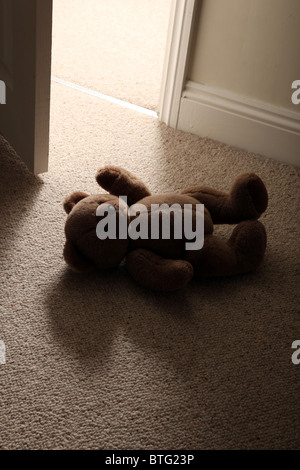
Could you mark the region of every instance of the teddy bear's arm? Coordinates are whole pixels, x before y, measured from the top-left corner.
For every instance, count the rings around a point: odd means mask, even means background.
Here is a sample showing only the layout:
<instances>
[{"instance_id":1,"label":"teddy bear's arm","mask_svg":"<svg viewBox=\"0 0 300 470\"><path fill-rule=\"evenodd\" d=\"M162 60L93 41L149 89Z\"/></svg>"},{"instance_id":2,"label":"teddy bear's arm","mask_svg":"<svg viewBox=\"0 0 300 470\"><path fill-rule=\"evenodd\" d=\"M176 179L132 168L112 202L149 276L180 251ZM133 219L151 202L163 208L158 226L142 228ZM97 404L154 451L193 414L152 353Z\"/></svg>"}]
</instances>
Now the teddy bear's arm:
<instances>
[{"instance_id":1,"label":"teddy bear's arm","mask_svg":"<svg viewBox=\"0 0 300 470\"><path fill-rule=\"evenodd\" d=\"M243 220L250 219L257 219L266 210L268 203L268 196L266 188L261 179L255 173L247 173L239 176L234 182L228 193L219 191L209 187L205 187L197 186L188 188L182 191L181 194L187 194L197 199L206 206L211 215L213 222L217 224L222 223L237 223Z\"/></svg>"},{"instance_id":2,"label":"teddy bear's arm","mask_svg":"<svg viewBox=\"0 0 300 470\"><path fill-rule=\"evenodd\" d=\"M85 272L93 270L96 267L78 251L74 245L74 244L67 240L64 247L63 254L65 260L67 264L71 267L73 271L80 272Z\"/></svg>"},{"instance_id":3,"label":"teddy bear's arm","mask_svg":"<svg viewBox=\"0 0 300 470\"><path fill-rule=\"evenodd\" d=\"M126 259L126 264L129 271L135 280L144 287L157 291L173 291L185 287L192 278L194 273L192 265L188 261L182 260L165 259L150 250L139 248L129 253Z\"/></svg>"},{"instance_id":4,"label":"teddy bear's arm","mask_svg":"<svg viewBox=\"0 0 300 470\"><path fill-rule=\"evenodd\" d=\"M143 182L133 174L126 170L116 166L107 166L97 171L96 180L100 186L111 194L118 196L127 196L127 202L129 206L130 206L146 196L150 196L151 194L149 190Z\"/></svg>"}]
</instances>

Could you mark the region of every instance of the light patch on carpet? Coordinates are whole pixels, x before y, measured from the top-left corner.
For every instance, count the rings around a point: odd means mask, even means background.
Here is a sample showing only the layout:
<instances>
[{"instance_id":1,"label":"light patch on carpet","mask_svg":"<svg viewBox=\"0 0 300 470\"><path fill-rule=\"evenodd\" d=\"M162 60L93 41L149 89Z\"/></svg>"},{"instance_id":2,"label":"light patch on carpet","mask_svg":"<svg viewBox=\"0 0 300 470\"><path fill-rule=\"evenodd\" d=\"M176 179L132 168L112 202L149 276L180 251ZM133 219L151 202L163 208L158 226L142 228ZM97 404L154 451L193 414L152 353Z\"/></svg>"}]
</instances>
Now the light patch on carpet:
<instances>
[{"instance_id":1,"label":"light patch on carpet","mask_svg":"<svg viewBox=\"0 0 300 470\"><path fill-rule=\"evenodd\" d=\"M112 97L90 89L76 84L53 76L52 75L51 80L55 82L76 90L97 97L101 99L109 102L135 111L144 114L148 115L155 118L158 118L158 114L154 111L148 109L128 102L123 100Z\"/></svg>"}]
</instances>

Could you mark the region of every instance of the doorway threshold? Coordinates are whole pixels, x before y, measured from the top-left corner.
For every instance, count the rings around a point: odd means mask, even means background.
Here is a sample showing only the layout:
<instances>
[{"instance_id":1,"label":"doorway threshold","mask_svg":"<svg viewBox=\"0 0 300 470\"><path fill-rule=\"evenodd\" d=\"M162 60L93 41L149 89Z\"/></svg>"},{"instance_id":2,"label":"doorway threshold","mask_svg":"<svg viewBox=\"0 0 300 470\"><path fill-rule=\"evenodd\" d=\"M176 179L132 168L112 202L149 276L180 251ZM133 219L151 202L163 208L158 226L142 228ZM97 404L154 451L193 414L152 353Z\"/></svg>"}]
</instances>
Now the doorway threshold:
<instances>
[{"instance_id":1,"label":"doorway threshold","mask_svg":"<svg viewBox=\"0 0 300 470\"><path fill-rule=\"evenodd\" d=\"M154 111L128 102L120 99L109 96L82 86L59 78L52 75L51 79L52 81L68 87L76 90L96 97L109 102L135 111L158 119L158 113Z\"/></svg>"}]
</instances>

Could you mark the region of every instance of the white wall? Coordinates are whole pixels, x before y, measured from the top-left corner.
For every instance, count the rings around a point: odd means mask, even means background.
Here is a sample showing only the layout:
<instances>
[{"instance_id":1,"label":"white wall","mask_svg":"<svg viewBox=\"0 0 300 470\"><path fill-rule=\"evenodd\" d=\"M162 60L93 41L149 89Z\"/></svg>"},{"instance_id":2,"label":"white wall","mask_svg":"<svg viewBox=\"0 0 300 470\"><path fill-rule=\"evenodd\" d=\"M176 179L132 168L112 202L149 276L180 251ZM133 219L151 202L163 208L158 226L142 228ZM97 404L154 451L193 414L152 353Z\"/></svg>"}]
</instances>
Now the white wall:
<instances>
[{"instance_id":1,"label":"white wall","mask_svg":"<svg viewBox=\"0 0 300 470\"><path fill-rule=\"evenodd\" d=\"M300 0L203 0L201 8L196 19L196 26L194 36L193 52L191 56L188 71L188 77L195 82L227 90L246 97L255 99L300 113L300 106L293 105L291 101L291 85L293 81L300 78Z\"/></svg>"},{"instance_id":2,"label":"white wall","mask_svg":"<svg viewBox=\"0 0 300 470\"><path fill-rule=\"evenodd\" d=\"M291 84L296 80L300 80L300 0L202 0L198 0L193 26L186 72L187 76L181 96L176 125L178 129L214 139L245 150L276 159L289 164L300 165L300 104L296 105L292 103L292 95L296 93Z\"/></svg>"}]
</instances>

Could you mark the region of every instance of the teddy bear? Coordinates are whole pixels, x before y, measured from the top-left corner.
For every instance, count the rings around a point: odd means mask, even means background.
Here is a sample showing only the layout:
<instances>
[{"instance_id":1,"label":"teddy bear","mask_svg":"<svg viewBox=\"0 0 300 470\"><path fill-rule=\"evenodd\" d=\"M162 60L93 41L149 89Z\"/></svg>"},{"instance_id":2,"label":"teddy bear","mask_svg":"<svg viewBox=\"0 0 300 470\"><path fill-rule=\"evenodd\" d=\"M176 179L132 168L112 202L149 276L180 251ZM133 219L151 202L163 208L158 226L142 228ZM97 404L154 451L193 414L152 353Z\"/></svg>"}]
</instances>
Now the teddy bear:
<instances>
[{"instance_id":1,"label":"teddy bear","mask_svg":"<svg viewBox=\"0 0 300 470\"><path fill-rule=\"evenodd\" d=\"M96 181L108 193L91 195L81 192L74 192L64 200L64 209L68 215L65 224L65 232L66 240L63 252L64 260L74 271L84 272L96 269L106 270L117 267L124 260L129 272L136 282L146 288L156 291L174 291L186 287L193 277L231 276L251 272L258 268L262 263L266 248L266 232L262 223L257 220L266 209L268 204L268 195L264 182L254 173L244 173L237 177L227 193L205 186L192 186L175 193L152 195L149 189L139 178L123 168L110 165L99 169L96 175ZM188 207L191 223L195 230L197 211L202 206L202 244L196 249L187 249L187 240L192 248L192 238L187 239L185 233L178 237L175 232L175 212L168 212L169 228L169 237L162 237L162 227L154 227L151 211L153 207L160 209L156 221L162 222L164 211L174 205L185 215ZM231 235L227 241L214 234L214 224L236 224ZM149 221L147 237L138 237L137 223L133 232L136 236L130 236L130 231L123 231L137 222L137 217L141 217L139 224ZM110 226L115 229L109 237L109 230L105 231L111 222L115 222ZM152 236L152 228L156 229L156 236ZM121 228L116 222L123 222Z\"/></svg>"}]
</instances>

